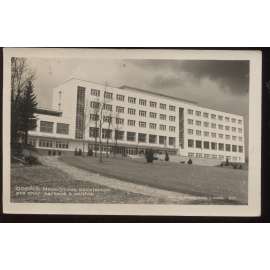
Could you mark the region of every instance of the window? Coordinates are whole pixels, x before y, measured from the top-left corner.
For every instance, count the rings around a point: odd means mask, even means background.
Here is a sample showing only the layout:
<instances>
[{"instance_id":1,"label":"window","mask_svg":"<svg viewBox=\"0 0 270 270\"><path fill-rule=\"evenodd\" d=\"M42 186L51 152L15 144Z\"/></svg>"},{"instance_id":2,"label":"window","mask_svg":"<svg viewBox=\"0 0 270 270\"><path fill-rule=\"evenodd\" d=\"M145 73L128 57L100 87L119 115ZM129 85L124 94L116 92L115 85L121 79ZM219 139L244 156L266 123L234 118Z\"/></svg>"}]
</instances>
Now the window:
<instances>
[{"instance_id":1,"label":"window","mask_svg":"<svg viewBox=\"0 0 270 270\"><path fill-rule=\"evenodd\" d=\"M204 122L204 127L209 127L209 122Z\"/></svg>"},{"instance_id":2,"label":"window","mask_svg":"<svg viewBox=\"0 0 270 270\"><path fill-rule=\"evenodd\" d=\"M112 130L110 129L102 129L102 138L105 139L111 139L112 137Z\"/></svg>"},{"instance_id":3,"label":"window","mask_svg":"<svg viewBox=\"0 0 270 270\"><path fill-rule=\"evenodd\" d=\"M166 125L161 125L163 124L159 125L159 129L163 131L167 130L166 129Z\"/></svg>"},{"instance_id":4,"label":"window","mask_svg":"<svg viewBox=\"0 0 270 270\"><path fill-rule=\"evenodd\" d=\"M171 105L169 105L169 110L171 111L175 111L175 106Z\"/></svg>"},{"instance_id":5,"label":"window","mask_svg":"<svg viewBox=\"0 0 270 270\"><path fill-rule=\"evenodd\" d=\"M116 106L116 112L120 113L124 113L124 107L118 106Z\"/></svg>"},{"instance_id":6,"label":"window","mask_svg":"<svg viewBox=\"0 0 270 270\"><path fill-rule=\"evenodd\" d=\"M197 140L196 141L196 148L202 148L202 142Z\"/></svg>"},{"instance_id":7,"label":"window","mask_svg":"<svg viewBox=\"0 0 270 270\"><path fill-rule=\"evenodd\" d=\"M202 158L203 157L202 153L196 153L196 158Z\"/></svg>"},{"instance_id":8,"label":"window","mask_svg":"<svg viewBox=\"0 0 270 270\"><path fill-rule=\"evenodd\" d=\"M100 90L95 89L91 89L91 94L92 96L96 96L99 97L100 95Z\"/></svg>"},{"instance_id":9,"label":"window","mask_svg":"<svg viewBox=\"0 0 270 270\"><path fill-rule=\"evenodd\" d=\"M244 138L240 137L238 139L241 143L243 139Z\"/></svg>"},{"instance_id":10,"label":"window","mask_svg":"<svg viewBox=\"0 0 270 270\"><path fill-rule=\"evenodd\" d=\"M40 132L53 133L53 124L54 124L53 122L45 121L40 121Z\"/></svg>"},{"instance_id":11,"label":"window","mask_svg":"<svg viewBox=\"0 0 270 270\"><path fill-rule=\"evenodd\" d=\"M198 121L197 119L196 124L197 126L201 126L201 121Z\"/></svg>"},{"instance_id":12,"label":"window","mask_svg":"<svg viewBox=\"0 0 270 270\"><path fill-rule=\"evenodd\" d=\"M204 136L208 137L209 136L209 132L208 131L204 131Z\"/></svg>"},{"instance_id":13,"label":"window","mask_svg":"<svg viewBox=\"0 0 270 270\"><path fill-rule=\"evenodd\" d=\"M243 153L243 146L239 146L238 148L240 153Z\"/></svg>"},{"instance_id":14,"label":"window","mask_svg":"<svg viewBox=\"0 0 270 270\"><path fill-rule=\"evenodd\" d=\"M146 134L142 133L138 133L138 142L146 142Z\"/></svg>"},{"instance_id":15,"label":"window","mask_svg":"<svg viewBox=\"0 0 270 270\"><path fill-rule=\"evenodd\" d=\"M238 128L238 132L241 133L242 133L242 128Z\"/></svg>"},{"instance_id":16,"label":"window","mask_svg":"<svg viewBox=\"0 0 270 270\"><path fill-rule=\"evenodd\" d=\"M242 120L239 119L238 122L238 124L242 124Z\"/></svg>"},{"instance_id":17,"label":"window","mask_svg":"<svg viewBox=\"0 0 270 270\"><path fill-rule=\"evenodd\" d=\"M107 123L112 123L112 117L110 116L103 116L103 121Z\"/></svg>"},{"instance_id":18,"label":"window","mask_svg":"<svg viewBox=\"0 0 270 270\"><path fill-rule=\"evenodd\" d=\"M204 149L209 149L210 145L208 141L204 141L203 145Z\"/></svg>"},{"instance_id":19,"label":"window","mask_svg":"<svg viewBox=\"0 0 270 270\"><path fill-rule=\"evenodd\" d=\"M225 130L228 131L230 130L230 127L229 126L225 126Z\"/></svg>"},{"instance_id":20,"label":"window","mask_svg":"<svg viewBox=\"0 0 270 270\"><path fill-rule=\"evenodd\" d=\"M164 114L160 114L160 119L162 120L166 120L166 115Z\"/></svg>"},{"instance_id":21,"label":"window","mask_svg":"<svg viewBox=\"0 0 270 270\"><path fill-rule=\"evenodd\" d=\"M116 97L117 100L120 101L124 101L125 96L120 94L117 94Z\"/></svg>"},{"instance_id":22,"label":"window","mask_svg":"<svg viewBox=\"0 0 270 270\"><path fill-rule=\"evenodd\" d=\"M211 137L214 138L216 138L216 133L211 133Z\"/></svg>"},{"instance_id":23,"label":"window","mask_svg":"<svg viewBox=\"0 0 270 270\"><path fill-rule=\"evenodd\" d=\"M146 117L146 111L139 110L139 116Z\"/></svg>"},{"instance_id":24,"label":"window","mask_svg":"<svg viewBox=\"0 0 270 270\"><path fill-rule=\"evenodd\" d=\"M165 111L166 107L166 104L162 103L160 103L160 109L164 109Z\"/></svg>"},{"instance_id":25,"label":"window","mask_svg":"<svg viewBox=\"0 0 270 270\"><path fill-rule=\"evenodd\" d=\"M194 157L194 153L190 153L189 151L188 156L189 157Z\"/></svg>"},{"instance_id":26,"label":"window","mask_svg":"<svg viewBox=\"0 0 270 270\"><path fill-rule=\"evenodd\" d=\"M211 114L211 118L214 119L216 119L216 115L215 114Z\"/></svg>"},{"instance_id":27,"label":"window","mask_svg":"<svg viewBox=\"0 0 270 270\"><path fill-rule=\"evenodd\" d=\"M104 98L107 99L112 99L113 97L113 93L105 91L104 94Z\"/></svg>"},{"instance_id":28,"label":"window","mask_svg":"<svg viewBox=\"0 0 270 270\"><path fill-rule=\"evenodd\" d=\"M188 134L191 135L193 134L193 129L188 129Z\"/></svg>"},{"instance_id":29,"label":"window","mask_svg":"<svg viewBox=\"0 0 270 270\"><path fill-rule=\"evenodd\" d=\"M146 106L146 100L144 99L139 99L139 105Z\"/></svg>"},{"instance_id":30,"label":"window","mask_svg":"<svg viewBox=\"0 0 270 270\"><path fill-rule=\"evenodd\" d=\"M215 123L211 123L211 128L216 129L216 124Z\"/></svg>"},{"instance_id":31,"label":"window","mask_svg":"<svg viewBox=\"0 0 270 270\"><path fill-rule=\"evenodd\" d=\"M69 132L69 124L59 123L57 123L57 129L56 133L63 134L68 134Z\"/></svg>"},{"instance_id":32,"label":"window","mask_svg":"<svg viewBox=\"0 0 270 270\"><path fill-rule=\"evenodd\" d=\"M139 127L146 128L146 122L141 122L140 120L139 125Z\"/></svg>"},{"instance_id":33,"label":"window","mask_svg":"<svg viewBox=\"0 0 270 270\"><path fill-rule=\"evenodd\" d=\"M190 140L189 138L188 142L188 146L189 148L193 148L194 146L194 140Z\"/></svg>"},{"instance_id":34,"label":"window","mask_svg":"<svg viewBox=\"0 0 270 270\"><path fill-rule=\"evenodd\" d=\"M193 115L193 110L192 109L188 109L188 113L189 115Z\"/></svg>"},{"instance_id":35,"label":"window","mask_svg":"<svg viewBox=\"0 0 270 270\"><path fill-rule=\"evenodd\" d=\"M175 122L175 116L169 116L169 120L173 122Z\"/></svg>"},{"instance_id":36,"label":"window","mask_svg":"<svg viewBox=\"0 0 270 270\"><path fill-rule=\"evenodd\" d=\"M150 107L156 108L157 104L157 102L150 101Z\"/></svg>"},{"instance_id":37,"label":"window","mask_svg":"<svg viewBox=\"0 0 270 270\"><path fill-rule=\"evenodd\" d=\"M204 154L204 158L210 158L210 154Z\"/></svg>"},{"instance_id":38,"label":"window","mask_svg":"<svg viewBox=\"0 0 270 270\"><path fill-rule=\"evenodd\" d=\"M124 123L124 119L122 118L116 118L116 124L120 124L123 125Z\"/></svg>"},{"instance_id":39,"label":"window","mask_svg":"<svg viewBox=\"0 0 270 270\"><path fill-rule=\"evenodd\" d=\"M115 130L115 140L123 140L124 138L124 131Z\"/></svg>"},{"instance_id":40,"label":"window","mask_svg":"<svg viewBox=\"0 0 270 270\"><path fill-rule=\"evenodd\" d=\"M223 139L224 135L223 137L223 134L219 134L219 138Z\"/></svg>"},{"instance_id":41,"label":"window","mask_svg":"<svg viewBox=\"0 0 270 270\"><path fill-rule=\"evenodd\" d=\"M236 123L236 119L234 118L232 118L231 121L232 123Z\"/></svg>"},{"instance_id":42,"label":"window","mask_svg":"<svg viewBox=\"0 0 270 270\"><path fill-rule=\"evenodd\" d=\"M89 137L94 137L95 138L99 137L99 128L91 127L89 129Z\"/></svg>"},{"instance_id":43,"label":"window","mask_svg":"<svg viewBox=\"0 0 270 270\"><path fill-rule=\"evenodd\" d=\"M47 140L41 139L39 141L39 146L41 147L45 147L52 148L53 146L53 142L51 140Z\"/></svg>"},{"instance_id":44,"label":"window","mask_svg":"<svg viewBox=\"0 0 270 270\"><path fill-rule=\"evenodd\" d=\"M224 151L224 144L223 143L219 143L218 146L220 151Z\"/></svg>"},{"instance_id":45,"label":"window","mask_svg":"<svg viewBox=\"0 0 270 270\"><path fill-rule=\"evenodd\" d=\"M237 145L232 145L232 152L237 152Z\"/></svg>"},{"instance_id":46,"label":"window","mask_svg":"<svg viewBox=\"0 0 270 270\"><path fill-rule=\"evenodd\" d=\"M219 155L219 159L222 160L224 160L224 155Z\"/></svg>"},{"instance_id":47,"label":"window","mask_svg":"<svg viewBox=\"0 0 270 270\"><path fill-rule=\"evenodd\" d=\"M201 136L201 130L196 130L196 135Z\"/></svg>"},{"instance_id":48,"label":"window","mask_svg":"<svg viewBox=\"0 0 270 270\"><path fill-rule=\"evenodd\" d=\"M100 103L98 102L93 101L90 103L90 107L95 109L99 109Z\"/></svg>"},{"instance_id":49,"label":"window","mask_svg":"<svg viewBox=\"0 0 270 270\"><path fill-rule=\"evenodd\" d=\"M175 145L175 137L169 137L169 145Z\"/></svg>"},{"instance_id":50,"label":"window","mask_svg":"<svg viewBox=\"0 0 270 270\"><path fill-rule=\"evenodd\" d=\"M194 123L193 119L188 119L188 124L193 125L193 121Z\"/></svg>"},{"instance_id":51,"label":"window","mask_svg":"<svg viewBox=\"0 0 270 270\"><path fill-rule=\"evenodd\" d=\"M97 114L90 114L90 120L93 121L99 121L99 115Z\"/></svg>"},{"instance_id":52,"label":"window","mask_svg":"<svg viewBox=\"0 0 270 270\"><path fill-rule=\"evenodd\" d=\"M136 98L134 97L128 97L128 102L130 103L134 103L132 104L136 103Z\"/></svg>"},{"instance_id":53,"label":"window","mask_svg":"<svg viewBox=\"0 0 270 270\"><path fill-rule=\"evenodd\" d=\"M112 111L112 105L108 104L104 104L104 109L108 111Z\"/></svg>"},{"instance_id":54,"label":"window","mask_svg":"<svg viewBox=\"0 0 270 270\"><path fill-rule=\"evenodd\" d=\"M217 143L213 142L211 142L211 149L213 150L217 150Z\"/></svg>"},{"instance_id":55,"label":"window","mask_svg":"<svg viewBox=\"0 0 270 270\"><path fill-rule=\"evenodd\" d=\"M201 111L196 111L196 116L201 116Z\"/></svg>"},{"instance_id":56,"label":"window","mask_svg":"<svg viewBox=\"0 0 270 270\"><path fill-rule=\"evenodd\" d=\"M234 140L236 140L236 136L232 136L232 140L236 141Z\"/></svg>"},{"instance_id":57,"label":"window","mask_svg":"<svg viewBox=\"0 0 270 270\"><path fill-rule=\"evenodd\" d=\"M223 116L219 115L218 118L220 121L223 121Z\"/></svg>"},{"instance_id":58,"label":"window","mask_svg":"<svg viewBox=\"0 0 270 270\"><path fill-rule=\"evenodd\" d=\"M229 151L227 152L231 151L231 145L230 144L226 144L225 147L226 151Z\"/></svg>"},{"instance_id":59,"label":"window","mask_svg":"<svg viewBox=\"0 0 270 270\"><path fill-rule=\"evenodd\" d=\"M152 129L156 129L156 124L154 123L149 123L149 128Z\"/></svg>"},{"instance_id":60,"label":"window","mask_svg":"<svg viewBox=\"0 0 270 270\"><path fill-rule=\"evenodd\" d=\"M149 115L151 118L156 118L157 114L153 112L150 112Z\"/></svg>"},{"instance_id":61,"label":"window","mask_svg":"<svg viewBox=\"0 0 270 270\"><path fill-rule=\"evenodd\" d=\"M217 155L213 154L212 157L214 159L218 158L217 157Z\"/></svg>"},{"instance_id":62,"label":"window","mask_svg":"<svg viewBox=\"0 0 270 270\"><path fill-rule=\"evenodd\" d=\"M134 132L127 132L127 141L135 141L136 139L136 133Z\"/></svg>"},{"instance_id":63,"label":"window","mask_svg":"<svg viewBox=\"0 0 270 270\"><path fill-rule=\"evenodd\" d=\"M223 125L218 125L218 128L221 130L223 130Z\"/></svg>"},{"instance_id":64,"label":"window","mask_svg":"<svg viewBox=\"0 0 270 270\"><path fill-rule=\"evenodd\" d=\"M128 125L131 126L135 126L135 120L128 120Z\"/></svg>"},{"instance_id":65,"label":"window","mask_svg":"<svg viewBox=\"0 0 270 270\"><path fill-rule=\"evenodd\" d=\"M232 127L232 132L236 132L236 127Z\"/></svg>"},{"instance_id":66,"label":"window","mask_svg":"<svg viewBox=\"0 0 270 270\"><path fill-rule=\"evenodd\" d=\"M225 139L226 137L226 140L230 140L230 135L226 135Z\"/></svg>"},{"instance_id":67,"label":"window","mask_svg":"<svg viewBox=\"0 0 270 270\"><path fill-rule=\"evenodd\" d=\"M159 144L160 144L164 145L166 142L166 136L159 136Z\"/></svg>"},{"instance_id":68,"label":"window","mask_svg":"<svg viewBox=\"0 0 270 270\"><path fill-rule=\"evenodd\" d=\"M209 117L209 113L204 112L203 115L203 117L208 118Z\"/></svg>"},{"instance_id":69,"label":"window","mask_svg":"<svg viewBox=\"0 0 270 270\"><path fill-rule=\"evenodd\" d=\"M228 122L230 121L230 118L229 117L225 117L225 121Z\"/></svg>"},{"instance_id":70,"label":"window","mask_svg":"<svg viewBox=\"0 0 270 270\"><path fill-rule=\"evenodd\" d=\"M135 115L136 114L136 110L131 108L128 108L128 114Z\"/></svg>"},{"instance_id":71,"label":"window","mask_svg":"<svg viewBox=\"0 0 270 270\"><path fill-rule=\"evenodd\" d=\"M175 132L175 126L169 126L169 131L171 132Z\"/></svg>"},{"instance_id":72,"label":"window","mask_svg":"<svg viewBox=\"0 0 270 270\"><path fill-rule=\"evenodd\" d=\"M149 143L155 144L157 140L157 136L155 135L150 134L149 137Z\"/></svg>"}]
</instances>

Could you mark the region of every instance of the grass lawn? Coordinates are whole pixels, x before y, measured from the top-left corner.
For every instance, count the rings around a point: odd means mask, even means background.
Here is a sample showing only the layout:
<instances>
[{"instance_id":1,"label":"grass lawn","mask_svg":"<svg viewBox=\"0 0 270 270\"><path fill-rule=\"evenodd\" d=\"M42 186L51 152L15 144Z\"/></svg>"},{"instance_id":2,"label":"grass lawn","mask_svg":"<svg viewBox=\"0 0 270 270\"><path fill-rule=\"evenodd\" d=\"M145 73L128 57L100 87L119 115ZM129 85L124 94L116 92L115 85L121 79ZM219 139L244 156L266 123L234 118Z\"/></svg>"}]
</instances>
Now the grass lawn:
<instances>
[{"instance_id":1,"label":"grass lawn","mask_svg":"<svg viewBox=\"0 0 270 270\"><path fill-rule=\"evenodd\" d=\"M70 165L106 176L113 177L122 180L154 187L193 195L206 196L219 200L229 200L234 203L247 204L248 198L248 171L242 170L227 169L219 167L212 167L182 164L160 161L156 161L152 164L147 164L144 159L139 160L119 159L104 159L103 163L99 163L97 158L89 157L72 157L64 156L59 159Z\"/></svg>"},{"instance_id":2,"label":"grass lawn","mask_svg":"<svg viewBox=\"0 0 270 270\"><path fill-rule=\"evenodd\" d=\"M23 167L16 167L11 169L11 202L48 203L156 203L165 203L160 199L134 193L121 191L84 181L73 179L67 174L58 169L45 166L37 166L27 167L21 166Z\"/></svg>"}]
</instances>

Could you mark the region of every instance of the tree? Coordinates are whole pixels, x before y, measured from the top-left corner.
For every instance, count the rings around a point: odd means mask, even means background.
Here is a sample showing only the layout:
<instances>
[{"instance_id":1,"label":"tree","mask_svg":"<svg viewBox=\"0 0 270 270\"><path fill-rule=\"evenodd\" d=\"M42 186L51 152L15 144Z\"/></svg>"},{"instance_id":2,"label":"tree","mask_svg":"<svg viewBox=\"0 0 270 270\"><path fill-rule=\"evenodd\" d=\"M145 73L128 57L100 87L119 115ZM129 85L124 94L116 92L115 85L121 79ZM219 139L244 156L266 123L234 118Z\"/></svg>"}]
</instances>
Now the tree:
<instances>
[{"instance_id":1,"label":"tree","mask_svg":"<svg viewBox=\"0 0 270 270\"><path fill-rule=\"evenodd\" d=\"M11 60L11 143L14 144L18 142L22 118L20 117L21 111L21 102L24 92L29 81L33 82L35 78L35 74L34 73L29 66L26 58L22 58L12 57Z\"/></svg>"},{"instance_id":2,"label":"tree","mask_svg":"<svg viewBox=\"0 0 270 270\"><path fill-rule=\"evenodd\" d=\"M26 145L28 141L28 131L33 129L36 128L36 118L34 114L36 110L37 107L36 96L33 91L33 86L32 81L29 80L26 85L22 96L19 103L20 111L20 128L19 128L24 134L24 144Z\"/></svg>"},{"instance_id":3,"label":"tree","mask_svg":"<svg viewBox=\"0 0 270 270\"><path fill-rule=\"evenodd\" d=\"M112 114L111 112L108 117L108 127L106 131L106 156L108 159L109 155L109 151L108 153L109 145L109 139L111 138L112 134L112 130L110 128L112 124L113 119Z\"/></svg>"},{"instance_id":4,"label":"tree","mask_svg":"<svg viewBox=\"0 0 270 270\"><path fill-rule=\"evenodd\" d=\"M114 133L114 141L113 154L115 157L115 153L116 155L118 145L119 133L121 130L121 125L118 119L119 119L119 114L117 111L115 117Z\"/></svg>"}]
</instances>

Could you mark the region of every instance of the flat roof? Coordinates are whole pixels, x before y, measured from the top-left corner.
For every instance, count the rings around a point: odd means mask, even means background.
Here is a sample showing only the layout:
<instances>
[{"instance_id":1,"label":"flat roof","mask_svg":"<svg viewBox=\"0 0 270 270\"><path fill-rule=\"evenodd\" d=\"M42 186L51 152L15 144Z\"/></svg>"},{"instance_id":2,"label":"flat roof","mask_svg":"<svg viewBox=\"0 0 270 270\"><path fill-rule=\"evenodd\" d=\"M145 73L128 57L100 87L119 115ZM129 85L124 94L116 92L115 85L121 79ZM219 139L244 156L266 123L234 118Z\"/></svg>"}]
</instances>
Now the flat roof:
<instances>
[{"instance_id":1,"label":"flat roof","mask_svg":"<svg viewBox=\"0 0 270 270\"><path fill-rule=\"evenodd\" d=\"M44 108L38 107L40 108L36 108L35 113L40 114L46 115L57 116L61 116L62 114L62 112L60 111L55 110L46 108Z\"/></svg>"},{"instance_id":2,"label":"flat roof","mask_svg":"<svg viewBox=\"0 0 270 270\"><path fill-rule=\"evenodd\" d=\"M155 95L167 98L174 99L188 103L196 104L197 106L197 102L184 99L168 95L164 94L157 93L152 91L138 88L131 86L125 85L123 85L118 88L123 89L129 89L138 91L143 92L149 94Z\"/></svg>"}]
</instances>

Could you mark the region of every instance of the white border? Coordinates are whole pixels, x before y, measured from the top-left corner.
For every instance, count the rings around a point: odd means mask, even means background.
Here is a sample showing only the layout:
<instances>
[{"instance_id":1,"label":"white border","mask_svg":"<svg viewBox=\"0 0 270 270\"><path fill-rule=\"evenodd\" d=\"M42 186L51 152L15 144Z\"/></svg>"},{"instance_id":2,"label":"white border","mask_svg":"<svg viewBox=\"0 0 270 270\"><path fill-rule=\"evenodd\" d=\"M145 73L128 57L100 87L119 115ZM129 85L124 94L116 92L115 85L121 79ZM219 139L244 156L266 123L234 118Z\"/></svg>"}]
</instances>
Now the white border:
<instances>
[{"instance_id":1,"label":"white border","mask_svg":"<svg viewBox=\"0 0 270 270\"><path fill-rule=\"evenodd\" d=\"M3 116L3 213L43 214L63 214L118 215L160 215L193 216L259 216L261 213L261 70L262 56L260 51L232 51L228 50L218 51L210 50L206 51L202 50L143 50L123 49L119 50L111 49L61 49L5 48L4 53ZM12 56L23 57L32 57L88 58L119 59L123 58L138 59L159 59L212 60L250 60L249 105L249 149L248 202L248 206L206 205L150 205L146 204L142 205L128 204L74 204L30 203L10 203L10 90L10 59Z\"/></svg>"}]
</instances>

